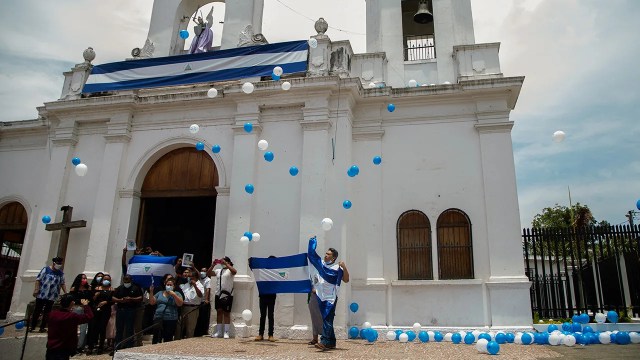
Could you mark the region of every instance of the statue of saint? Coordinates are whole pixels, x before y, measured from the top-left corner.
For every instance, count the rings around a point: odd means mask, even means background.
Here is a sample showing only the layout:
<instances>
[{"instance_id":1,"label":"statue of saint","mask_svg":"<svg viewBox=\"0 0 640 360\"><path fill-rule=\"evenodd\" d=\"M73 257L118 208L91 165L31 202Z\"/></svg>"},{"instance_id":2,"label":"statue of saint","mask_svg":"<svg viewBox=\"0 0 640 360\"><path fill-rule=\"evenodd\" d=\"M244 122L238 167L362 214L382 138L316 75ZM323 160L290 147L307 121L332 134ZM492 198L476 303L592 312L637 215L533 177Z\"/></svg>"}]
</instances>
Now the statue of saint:
<instances>
[{"instance_id":1,"label":"statue of saint","mask_svg":"<svg viewBox=\"0 0 640 360\"><path fill-rule=\"evenodd\" d=\"M194 14L193 21L197 23L194 27L194 32L196 36L193 40L189 50L189 54L200 53L206 52L211 50L212 46L213 38L213 32L211 28L213 21L213 5L206 18L206 22L203 21L202 16L198 16L196 21L197 10Z\"/></svg>"}]
</instances>

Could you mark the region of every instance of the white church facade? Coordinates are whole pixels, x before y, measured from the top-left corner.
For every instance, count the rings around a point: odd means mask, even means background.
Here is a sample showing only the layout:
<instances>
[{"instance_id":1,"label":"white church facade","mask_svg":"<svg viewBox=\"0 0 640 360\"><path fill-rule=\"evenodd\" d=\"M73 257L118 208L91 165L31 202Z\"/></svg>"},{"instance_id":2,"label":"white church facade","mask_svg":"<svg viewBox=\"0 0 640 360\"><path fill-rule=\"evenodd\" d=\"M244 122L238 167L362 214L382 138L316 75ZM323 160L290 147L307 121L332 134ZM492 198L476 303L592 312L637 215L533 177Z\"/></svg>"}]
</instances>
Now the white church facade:
<instances>
[{"instance_id":1,"label":"white church facade","mask_svg":"<svg viewBox=\"0 0 640 360\"><path fill-rule=\"evenodd\" d=\"M354 54L348 41L331 41L321 20L316 25L317 47L309 47L307 72L276 80L261 78L84 94L81 90L92 68L92 51L85 51L85 61L66 73L61 98L38 107L39 119L4 123L0 127L0 209L18 205L25 211L24 239L8 316L21 316L31 300L35 276L58 251L59 231L46 231L41 218L47 214L57 223L62 217L61 206L72 205L74 220L86 220L87 226L70 230L65 267L68 288L75 274L105 271L120 278L122 252L126 239L135 239L138 246L150 246L172 256L191 252L198 267L208 266L211 260L229 255L239 273L235 277L233 319L238 335L249 336L258 322L246 324L240 315L245 308L258 313L258 292L246 261L250 257L282 256L305 252L309 236L318 236L318 252L333 246L349 269L351 281L341 286L336 321L338 329L369 322L376 328L410 326L416 322L433 327L531 327L529 281L524 272L510 117L525 78L503 76L498 57L499 43L475 44L470 0L432 0L425 3L433 19L413 19L425 5L416 0L367 0L367 54ZM147 43L133 55L137 58L157 58L181 54L185 45L178 33L189 25L182 18L197 11L196 1L155 0ZM262 31L262 0L227 3L221 49L235 48L243 37L257 39ZM279 294L275 311L278 333L294 336L310 324L306 294ZM275 158L266 162L256 144L265 138ZM86 176L77 176L70 160L78 156L88 168ZM242 243L240 239L246 231L261 234L260 242ZM334 228L323 232L321 219L332 218ZM245 81L253 82L254 91L247 95L241 88ZM353 178L346 171L354 164L361 169ZM348 310L351 302L359 303L358 313ZM212 87L219 91L215 99L206 95ZM192 135L188 127L198 123L200 131ZM254 184L254 194L246 193L245 184ZM291 83L290 91L281 89L283 80ZM300 170L295 177L288 172L293 165ZM206 146L201 152L194 148L199 141ZM246 123L254 125L251 133L243 130ZM379 166L372 162L374 156L382 157Z\"/></svg>"}]
</instances>

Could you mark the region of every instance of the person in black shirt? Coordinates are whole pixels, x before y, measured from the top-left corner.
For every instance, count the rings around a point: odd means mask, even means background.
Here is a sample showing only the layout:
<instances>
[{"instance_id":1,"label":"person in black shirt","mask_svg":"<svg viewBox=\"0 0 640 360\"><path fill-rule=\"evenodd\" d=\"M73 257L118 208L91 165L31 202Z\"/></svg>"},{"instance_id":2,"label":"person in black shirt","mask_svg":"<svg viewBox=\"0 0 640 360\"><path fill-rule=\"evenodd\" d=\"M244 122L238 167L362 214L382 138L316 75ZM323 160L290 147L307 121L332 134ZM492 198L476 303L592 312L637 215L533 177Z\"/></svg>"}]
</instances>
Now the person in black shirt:
<instances>
[{"instance_id":1,"label":"person in black shirt","mask_svg":"<svg viewBox=\"0 0 640 360\"><path fill-rule=\"evenodd\" d=\"M141 289L133 283L130 275L125 275L123 278L123 282L119 287L115 289L112 299L117 304L116 323L116 331L115 344L117 344L125 338L133 335L133 331L136 311L141 304L143 295ZM119 349L133 347L133 338L120 346Z\"/></svg>"},{"instance_id":2,"label":"person in black shirt","mask_svg":"<svg viewBox=\"0 0 640 360\"><path fill-rule=\"evenodd\" d=\"M98 343L99 345L96 354L101 355L103 352L106 339L106 329L111 313L112 297L113 289L111 286L111 278L109 274L104 274L102 280L102 284L95 288L93 298L93 309L94 317L89 324L88 339L88 349L87 354L89 355L93 354L94 348Z\"/></svg>"},{"instance_id":3,"label":"person in black shirt","mask_svg":"<svg viewBox=\"0 0 640 360\"><path fill-rule=\"evenodd\" d=\"M74 302L77 304L81 304L83 300L87 300L88 303L91 303L93 297L93 293L90 288L86 275L81 273L77 275L73 282L69 293L74 296ZM79 335L77 349L77 353L82 353L87 342L88 321L79 325ZM84 314L84 307L80 306L76 306L73 311L80 315Z\"/></svg>"}]
</instances>

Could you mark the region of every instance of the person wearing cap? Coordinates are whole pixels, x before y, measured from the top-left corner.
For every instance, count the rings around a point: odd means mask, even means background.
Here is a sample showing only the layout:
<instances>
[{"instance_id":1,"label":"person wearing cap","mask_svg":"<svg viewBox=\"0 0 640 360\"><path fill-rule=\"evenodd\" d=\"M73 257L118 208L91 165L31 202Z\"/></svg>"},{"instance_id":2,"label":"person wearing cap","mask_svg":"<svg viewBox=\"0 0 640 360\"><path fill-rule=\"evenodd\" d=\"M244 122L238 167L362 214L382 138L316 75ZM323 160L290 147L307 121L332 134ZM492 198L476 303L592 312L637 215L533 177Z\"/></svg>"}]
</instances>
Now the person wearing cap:
<instances>
[{"instance_id":1,"label":"person wearing cap","mask_svg":"<svg viewBox=\"0 0 640 360\"><path fill-rule=\"evenodd\" d=\"M74 311L76 297L71 294L66 294L61 297L60 304L60 309L52 311L49 317L49 324L46 355L46 360L58 360L67 359L76 354L76 350L78 343L78 325L88 323L93 317L93 313L89 305L89 300L85 299L79 300L84 309L82 313L78 313Z\"/></svg>"},{"instance_id":2,"label":"person wearing cap","mask_svg":"<svg viewBox=\"0 0 640 360\"><path fill-rule=\"evenodd\" d=\"M35 331L40 316L42 315L42 320L39 331L44 333L46 330L47 320L55 300L59 297L61 288L64 293L67 293L65 285L64 274L62 270L63 262L63 258L59 257L52 258L52 264L43 268L36 278L33 296L37 299L31 321L31 331Z\"/></svg>"},{"instance_id":3,"label":"person wearing cap","mask_svg":"<svg viewBox=\"0 0 640 360\"><path fill-rule=\"evenodd\" d=\"M237 272L230 258L226 256L224 258L213 262L208 270L209 276L215 276L217 279L215 287L216 289L214 305L217 312L217 319L216 332L211 336L215 338L220 337L229 338L230 321L231 317L231 311L233 300L233 295L234 277ZM222 267L214 270L213 268L220 263ZM212 281L209 286L214 286Z\"/></svg>"}]
</instances>

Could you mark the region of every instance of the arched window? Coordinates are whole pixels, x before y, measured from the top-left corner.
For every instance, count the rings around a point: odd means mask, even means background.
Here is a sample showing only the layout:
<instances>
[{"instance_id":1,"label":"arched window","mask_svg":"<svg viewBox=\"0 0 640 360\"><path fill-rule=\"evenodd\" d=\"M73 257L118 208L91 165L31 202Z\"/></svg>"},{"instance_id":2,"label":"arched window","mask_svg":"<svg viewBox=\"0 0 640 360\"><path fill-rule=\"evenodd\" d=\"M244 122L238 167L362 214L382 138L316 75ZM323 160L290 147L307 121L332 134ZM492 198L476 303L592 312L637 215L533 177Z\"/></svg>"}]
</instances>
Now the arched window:
<instances>
[{"instance_id":1,"label":"arched window","mask_svg":"<svg viewBox=\"0 0 640 360\"><path fill-rule=\"evenodd\" d=\"M432 262L431 229L429 220L425 214L416 210L411 210L402 214L399 218L397 224L397 242L398 264L398 278L401 280L433 280Z\"/></svg>"},{"instance_id":2,"label":"arched window","mask_svg":"<svg viewBox=\"0 0 640 360\"><path fill-rule=\"evenodd\" d=\"M470 221L468 217L463 211L456 209L450 209L443 212L438 219L437 226L438 261L439 275L439 279L471 279L474 277L473 266L473 257L471 231Z\"/></svg>"}]
</instances>

